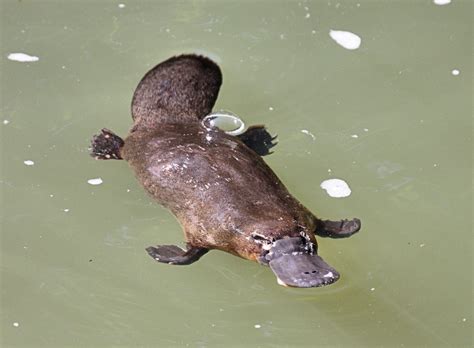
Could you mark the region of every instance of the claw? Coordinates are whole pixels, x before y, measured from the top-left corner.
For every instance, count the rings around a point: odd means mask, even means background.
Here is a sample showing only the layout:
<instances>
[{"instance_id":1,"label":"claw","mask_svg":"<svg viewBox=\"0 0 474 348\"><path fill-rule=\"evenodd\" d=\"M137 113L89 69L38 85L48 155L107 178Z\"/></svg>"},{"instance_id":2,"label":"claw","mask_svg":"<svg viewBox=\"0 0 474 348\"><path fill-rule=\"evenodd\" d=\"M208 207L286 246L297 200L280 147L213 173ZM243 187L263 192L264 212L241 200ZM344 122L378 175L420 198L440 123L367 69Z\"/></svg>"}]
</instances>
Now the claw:
<instances>
[{"instance_id":1,"label":"claw","mask_svg":"<svg viewBox=\"0 0 474 348\"><path fill-rule=\"evenodd\" d=\"M90 149L91 153L91 156L97 159L107 160L108 159L122 159L120 153L120 149L124 144L124 140L111 131L103 127L100 134L94 135L92 140Z\"/></svg>"}]
</instances>

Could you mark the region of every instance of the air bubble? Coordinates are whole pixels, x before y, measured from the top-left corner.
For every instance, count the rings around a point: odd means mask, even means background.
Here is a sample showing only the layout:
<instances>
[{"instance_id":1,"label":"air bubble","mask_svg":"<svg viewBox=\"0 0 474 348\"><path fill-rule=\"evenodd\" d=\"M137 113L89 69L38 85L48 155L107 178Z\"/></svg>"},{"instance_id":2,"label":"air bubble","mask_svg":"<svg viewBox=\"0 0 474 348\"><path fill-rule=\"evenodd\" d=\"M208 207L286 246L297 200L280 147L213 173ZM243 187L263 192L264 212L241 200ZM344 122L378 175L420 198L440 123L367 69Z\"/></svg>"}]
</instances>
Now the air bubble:
<instances>
[{"instance_id":1,"label":"air bubble","mask_svg":"<svg viewBox=\"0 0 474 348\"><path fill-rule=\"evenodd\" d=\"M245 125L243 121L236 115L231 112L222 110L223 111L214 112L207 116L202 120L202 124L206 129L211 130L214 128L218 128L230 135L238 135L243 133L245 129Z\"/></svg>"}]
</instances>

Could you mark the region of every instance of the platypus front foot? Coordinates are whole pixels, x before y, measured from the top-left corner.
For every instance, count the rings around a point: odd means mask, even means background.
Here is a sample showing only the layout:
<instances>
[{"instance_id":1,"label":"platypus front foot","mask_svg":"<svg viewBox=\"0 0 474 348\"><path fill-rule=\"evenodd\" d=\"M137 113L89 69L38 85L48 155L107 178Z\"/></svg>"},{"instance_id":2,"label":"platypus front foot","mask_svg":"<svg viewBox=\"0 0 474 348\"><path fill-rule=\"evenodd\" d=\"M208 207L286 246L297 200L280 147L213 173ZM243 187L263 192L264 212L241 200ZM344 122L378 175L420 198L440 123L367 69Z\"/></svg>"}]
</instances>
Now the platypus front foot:
<instances>
[{"instance_id":1,"label":"platypus front foot","mask_svg":"<svg viewBox=\"0 0 474 348\"><path fill-rule=\"evenodd\" d=\"M209 249L190 246L188 244L188 249L184 250L179 247L175 245L162 245L154 247L152 246L146 248L146 250L150 256L159 262L164 263L175 265L187 265L193 263L198 260L205 254L209 251Z\"/></svg>"},{"instance_id":2,"label":"platypus front foot","mask_svg":"<svg viewBox=\"0 0 474 348\"><path fill-rule=\"evenodd\" d=\"M123 139L108 129L102 129L100 134L94 136L91 142L91 156L97 159L106 160L110 159L114 159L118 160L122 159L120 152L121 147L123 147L124 143Z\"/></svg>"},{"instance_id":3,"label":"platypus front foot","mask_svg":"<svg viewBox=\"0 0 474 348\"><path fill-rule=\"evenodd\" d=\"M238 138L254 151L259 155L262 156L268 155L273 153L269 150L277 144L273 141L276 139L276 136L271 136L263 125L259 125L249 127L244 133L238 135Z\"/></svg>"},{"instance_id":4,"label":"platypus front foot","mask_svg":"<svg viewBox=\"0 0 474 348\"><path fill-rule=\"evenodd\" d=\"M361 220L355 218L351 220L346 219L337 221L325 220L318 220L318 226L315 232L315 234L322 237L339 238L345 238L350 236L359 231L361 227Z\"/></svg>"}]
</instances>

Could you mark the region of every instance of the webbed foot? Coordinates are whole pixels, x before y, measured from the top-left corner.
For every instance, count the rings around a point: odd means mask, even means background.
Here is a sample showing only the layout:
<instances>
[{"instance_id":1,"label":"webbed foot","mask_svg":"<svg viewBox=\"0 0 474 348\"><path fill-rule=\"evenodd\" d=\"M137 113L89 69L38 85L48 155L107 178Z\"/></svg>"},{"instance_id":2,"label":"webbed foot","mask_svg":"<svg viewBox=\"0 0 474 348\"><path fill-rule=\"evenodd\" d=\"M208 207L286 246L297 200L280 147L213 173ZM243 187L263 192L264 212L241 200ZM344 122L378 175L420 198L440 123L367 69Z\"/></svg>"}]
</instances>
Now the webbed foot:
<instances>
[{"instance_id":1,"label":"webbed foot","mask_svg":"<svg viewBox=\"0 0 474 348\"><path fill-rule=\"evenodd\" d=\"M277 144L273 141L276 139L276 136L272 137L265 128L263 125L259 125L249 127L244 133L238 135L238 138L259 155L263 156L273 153L269 150Z\"/></svg>"},{"instance_id":2,"label":"webbed foot","mask_svg":"<svg viewBox=\"0 0 474 348\"><path fill-rule=\"evenodd\" d=\"M163 245L154 247L152 246L146 248L146 250L150 256L159 262L164 263L175 265L187 265L195 262L200 259L200 257L207 253L210 249L188 246L188 250L184 250L179 247L175 245Z\"/></svg>"},{"instance_id":3,"label":"webbed foot","mask_svg":"<svg viewBox=\"0 0 474 348\"><path fill-rule=\"evenodd\" d=\"M361 227L361 220L355 218L351 220L344 219L339 221L323 220L318 220L318 226L315 232L315 234L322 237L339 238L345 238L350 236L359 231Z\"/></svg>"},{"instance_id":4,"label":"webbed foot","mask_svg":"<svg viewBox=\"0 0 474 348\"><path fill-rule=\"evenodd\" d=\"M105 160L112 159L121 160L120 149L124 144L124 140L111 131L106 128L102 129L100 134L94 135L91 144L91 151L90 155L96 159L100 159Z\"/></svg>"}]
</instances>

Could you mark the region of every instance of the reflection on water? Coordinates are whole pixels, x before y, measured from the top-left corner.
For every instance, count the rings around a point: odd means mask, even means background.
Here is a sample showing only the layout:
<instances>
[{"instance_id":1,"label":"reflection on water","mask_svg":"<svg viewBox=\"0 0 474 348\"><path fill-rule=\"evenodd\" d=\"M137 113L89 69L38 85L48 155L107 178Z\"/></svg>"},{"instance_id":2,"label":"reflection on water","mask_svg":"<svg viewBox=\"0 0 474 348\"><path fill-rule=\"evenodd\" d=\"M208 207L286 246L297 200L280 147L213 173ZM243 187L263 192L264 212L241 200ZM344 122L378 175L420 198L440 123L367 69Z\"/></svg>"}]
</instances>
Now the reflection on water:
<instances>
[{"instance_id":1,"label":"reflection on water","mask_svg":"<svg viewBox=\"0 0 474 348\"><path fill-rule=\"evenodd\" d=\"M471 2L459 0L439 7L432 2L314 1L286 2L177 2L38 2L9 0L1 2L1 181L1 346L35 347L182 346L214 347L241 346L472 346L472 203L472 122ZM143 249L156 243L179 244L183 241L181 229L169 212L153 203L141 189L125 163L93 161L88 154L89 140L102 127L111 127L124 137L130 126L130 97L143 73L162 60L185 51L206 54L219 63L225 80L215 109L232 110L249 124L265 124L280 142L265 159L297 198L321 218L361 217L363 230L348 240L319 239L322 257L341 272L342 278L332 286L307 290L278 287L270 269L215 250L187 268L155 264ZM351 187L350 197L334 199L319 186L326 179L343 178ZM357 34L360 45L348 33Z\"/></svg>"}]
</instances>

